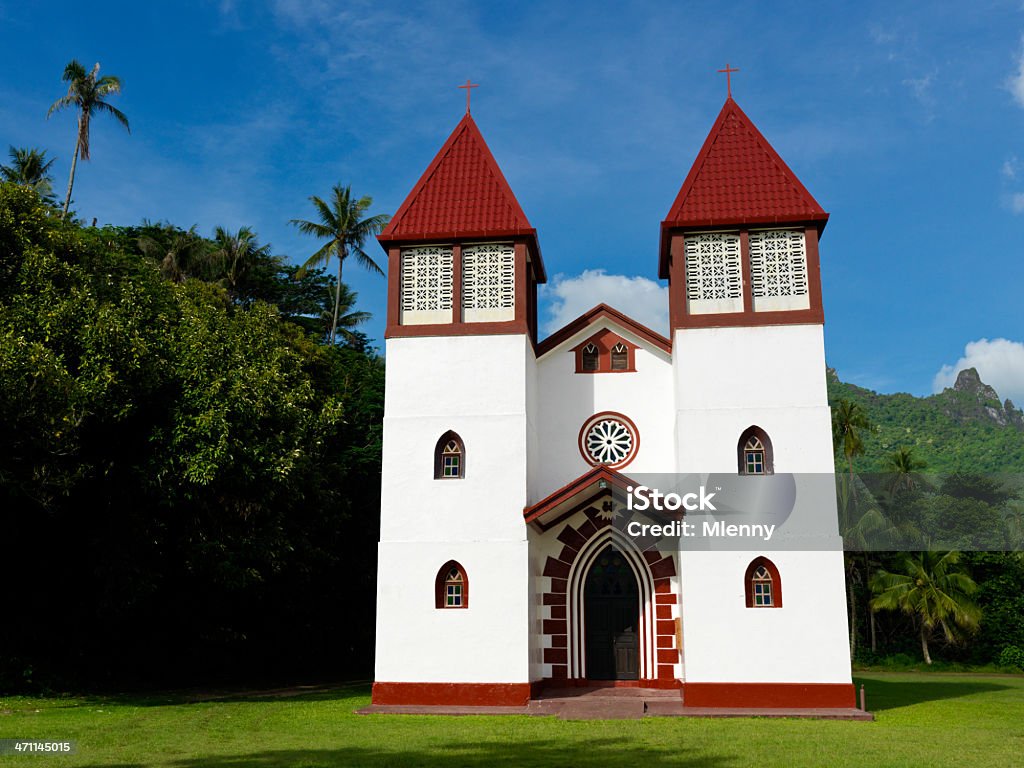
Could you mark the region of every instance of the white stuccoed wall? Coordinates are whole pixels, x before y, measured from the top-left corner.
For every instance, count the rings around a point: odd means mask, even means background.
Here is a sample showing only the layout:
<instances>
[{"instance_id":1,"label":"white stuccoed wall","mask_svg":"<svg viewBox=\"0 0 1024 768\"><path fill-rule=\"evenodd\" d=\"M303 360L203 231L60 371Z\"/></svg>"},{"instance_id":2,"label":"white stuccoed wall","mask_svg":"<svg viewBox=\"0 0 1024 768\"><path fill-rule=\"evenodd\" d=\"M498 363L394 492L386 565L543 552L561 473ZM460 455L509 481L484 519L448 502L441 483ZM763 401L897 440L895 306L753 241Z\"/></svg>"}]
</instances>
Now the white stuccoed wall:
<instances>
[{"instance_id":1,"label":"white stuccoed wall","mask_svg":"<svg viewBox=\"0 0 1024 768\"><path fill-rule=\"evenodd\" d=\"M680 558L683 640L686 680L692 682L801 682L850 683L850 670L842 551L835 550L837 512L833 498L819 511L832 535L821 538L822 551L682 552ZM736 473L739 435L752 424L762 427L772 440L776 473L833 473L830 416L826 393L823 327L816 325L676 330L674 343L678 467L680 471ZM746 609L743 578L748 564L759 554L770 558L780 570L784 607L776 609Z\"/></svg>"},{"instance_id":2,"label":"white stuccoed wall","mask_svg":"<svg viewBox=\"0 0 1024 768\"><path fill-rule=\"evenodd\" d=\"M842 552L763 551L759 552L681 552L682 615L685 676L686 682L715 682L850 683L849 643L844 596ZM782 582L783 608L745 608L744 574L748 565L757 555L765 555L777 565Z\"/></svg>"},{"instance_id":3,"label":"white stuccoed wall","mask_svg":"<svg viewBox=\"0 0 1024 768\"><path fill-rule=\"evenodd\" d=\"M529 424L527 397L533 352L528 338L520 335L400 338L388 339L382 470L381 542L379 547L376 680L384 682L528 682L530 616L528 550L522 512L527 503ZM436 610L433 587L438 569L451 558L464 565L469 581L469 608L465 610ZM434 480L434 448L439 437L450 428L462 437L466 450L466 477L461 480Z\"/></svg>"},{"instance_id":4,"label":"white stuccoed wall","mask_svg":"<svg viewBox=\"0 0 1024 768\"><path fill-rule=\"evenodd\" d=\"M592 325L537 361L525 336L399 338L388 341L377 633L376 680L398 682L527 682L551 674L543 659L542 620L551 614L540 602L549 580L541 575L546 557L561 551L556 528L543 535L525 528L521 511L590 469L578 452L579 427L594 413L609 410L624 413L638 426L641 446L626 475L679 471L735 473L738 434L754 423L766 430L772 439L776 472L832 472L830 416L826 400L822 327L813 325L676 331L673 360L609 320ZM676 669L690 682L850 682L842 552L718 552L680 552L673 586L681 596L684 664ZM635 373L577 375L571 348L605 326L637 345ZM782 574L784 607L780 609L746 609L743 578L748 562L760 553L772 559ZM470 581L468 610L436 610L433 583L439 567L451 558L465 566ZM450 428L458 432L466 444L467 478L458 482L433 480L433 450L438 437ZM820 513L836 520L834 505Z\"/></svg>"},{"instance_id":5,"label":"white stuccoed wall","mask_svg":"<svg viewBox=\"0 0 1024 768\"><path fill-rule=\"evenodd\" d=\"M671 360L667 354L646 344L623 328L607 319L591 325L547 354L537 362L538 385L541 396L538 405L539 465L539 500L593 468L581 456L578 446L579 431L587 420L596 413L609 410L621 413L634 422L639 434L639 450L631 463L620 470L624 474L673 471L675 450L672 412L673 392L673 374ZM575 356L571 349L603 328L607 328L639 347L635 353L636 372L587 374L575 374Z\"/></svg>"}]
</instances>

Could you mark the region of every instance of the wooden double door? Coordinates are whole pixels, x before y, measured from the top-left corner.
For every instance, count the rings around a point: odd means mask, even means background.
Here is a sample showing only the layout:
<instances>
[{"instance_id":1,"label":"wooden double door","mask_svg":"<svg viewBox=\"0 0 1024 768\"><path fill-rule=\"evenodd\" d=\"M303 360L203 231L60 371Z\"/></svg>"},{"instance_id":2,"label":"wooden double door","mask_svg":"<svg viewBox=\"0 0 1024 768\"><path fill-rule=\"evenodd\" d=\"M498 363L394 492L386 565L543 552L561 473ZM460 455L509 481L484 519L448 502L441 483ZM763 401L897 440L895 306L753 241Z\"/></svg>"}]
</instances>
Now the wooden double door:
<instances>
[{"instance_id":1,"label":"wooden double door","mask_svg":"<svg viewBox=\"0 0 1024 768\"><path fill-rule=\"evenodd\" d=\"M638 634L640 613L638 584L632 570L621 553L609 544L594 560L586 577L584 588L584 610L586 673L588 680L635 680L639 679Z\"/></svg>"}]
</instances>

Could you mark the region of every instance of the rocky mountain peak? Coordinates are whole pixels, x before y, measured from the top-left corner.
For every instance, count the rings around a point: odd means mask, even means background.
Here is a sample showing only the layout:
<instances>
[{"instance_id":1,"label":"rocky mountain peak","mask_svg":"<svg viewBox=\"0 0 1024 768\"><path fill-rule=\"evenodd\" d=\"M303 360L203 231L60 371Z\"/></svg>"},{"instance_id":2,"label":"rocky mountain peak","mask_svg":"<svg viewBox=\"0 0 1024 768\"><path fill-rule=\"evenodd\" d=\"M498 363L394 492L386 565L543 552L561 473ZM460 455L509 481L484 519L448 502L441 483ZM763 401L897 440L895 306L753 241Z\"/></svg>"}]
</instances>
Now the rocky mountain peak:
<instances>
[{"instance_id":1,"label":"rocky mountain peak","mask_svg":"<svg viewBox=\"0 0 1024 768\"><path fill-rule=\"evenodd\" d=\"M958 374L953 387L955 391L975 394L979 400L994 400L998 402L998 395L995 389L982 381L976 368L971 367L961 370Z\"/></svg>"},{"instance_id":2,"label":"rocky mountain peak","mask_svg":"<svg viewBox=\"0 0 1024 768\"><path fill-rule=\"evenodd\" d=\"M946 389L935 397L942 401L942 409L948 415L959 421L970 420L980 420L993 422L1001 426L1013 426L1024 430L1024 413L1009 400L1001 402L995 389L982 381L977 370L972 367L959 371L953 387Z\"/></svg>"}]
</instances>

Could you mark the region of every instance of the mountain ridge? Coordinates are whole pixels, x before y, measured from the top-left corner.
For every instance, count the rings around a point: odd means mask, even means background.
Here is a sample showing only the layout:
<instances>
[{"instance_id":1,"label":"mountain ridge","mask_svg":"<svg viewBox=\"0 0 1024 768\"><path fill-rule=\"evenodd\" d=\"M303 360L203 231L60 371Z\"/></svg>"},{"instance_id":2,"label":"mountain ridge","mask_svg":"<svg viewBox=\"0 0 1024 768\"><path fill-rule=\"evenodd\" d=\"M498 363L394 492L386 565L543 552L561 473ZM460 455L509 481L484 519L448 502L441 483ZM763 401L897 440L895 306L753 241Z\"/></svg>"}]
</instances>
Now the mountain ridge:
<instances>
[{"instance_id":1,"label":"mountain ridge","mask_svg":"<svg viewBox=\"0 0 1024 768\"><path fill-rule=\"evenodd\" d=\"M1008 399L1001 401L995 389L982 381L975 367L960 370L953 386L933 395L919 397L905 393L884 394L842 381L834 369L827 368L828 401L834 408L838 400L845 399L860 404L874 427L863 434L865 453L854 460L855 469L865 472L884 471L888 456L902 447L912 448L917 456L927 463L926 472L1024 472L1024 412Z\"/></svg>"}]
</instances>

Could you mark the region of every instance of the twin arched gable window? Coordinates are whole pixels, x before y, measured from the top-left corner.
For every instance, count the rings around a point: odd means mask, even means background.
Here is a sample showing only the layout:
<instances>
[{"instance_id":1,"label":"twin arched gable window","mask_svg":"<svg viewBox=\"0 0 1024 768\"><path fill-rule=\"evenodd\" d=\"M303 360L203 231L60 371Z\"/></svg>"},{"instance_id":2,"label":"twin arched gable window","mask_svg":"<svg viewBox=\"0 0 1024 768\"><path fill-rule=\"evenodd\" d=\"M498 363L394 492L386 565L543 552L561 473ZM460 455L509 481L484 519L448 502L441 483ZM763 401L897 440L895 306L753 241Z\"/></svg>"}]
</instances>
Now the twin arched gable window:
<instances>
[{"instance_id":1,"label":"twin arched gable window","mask_svg":"<svg viewBox=\"0 0 1024 768\"><path fill-rule=\"evenodd\" d=\"M635 354L637 347L606 327L599 331L572 349L576 362L576 373L586 373L635 372Z\"/></svg>"},{"instance_id":2,"label":"twin arched gable window","mask_svg":"<svg viewBox=\"0 0 1024 768\"><path fill-rule=\"evenodd\" d=\"M738 472L742 475L765 475L774 473L772 444L766 432L758 426L751 426L741 434L738 443Z\"/></svg>"},{"instance_id":3,"label":"twin arched gable window","mask_svg":"<svg viewBox=\"0 0 1024 768\"><path fill-rule=\"evenodd\" d=\"M465 469L466 457L464 444L460 436L453 431L450 430L440 437L435 447L434 466L434 479L460 479L465 477Z\"/></svg>"},{"instance_id":4,"label":"twin arched gable window","mask_svg":"<svg viewBox=\"0 0 1024 768\"><path fill-rule=\"evenodd\" d=\"M766 557L761 556L756 558L748 565L744 579L745 588L746 608L782 608L782 591L781 578L778 570L774 563Z\"/></svg>"},{"instance_id":5,"label":"twin arched gable window","mask_svg":"<svg viewBox=\"0 0 1024 768\"><path fill-rule=\"evenodd\" d=\"M435 609L457 609L468 608L468 579L465 569L456 561L450 560L441 567L437 574L435 581Z\"/></svg>"}]
</instances>

